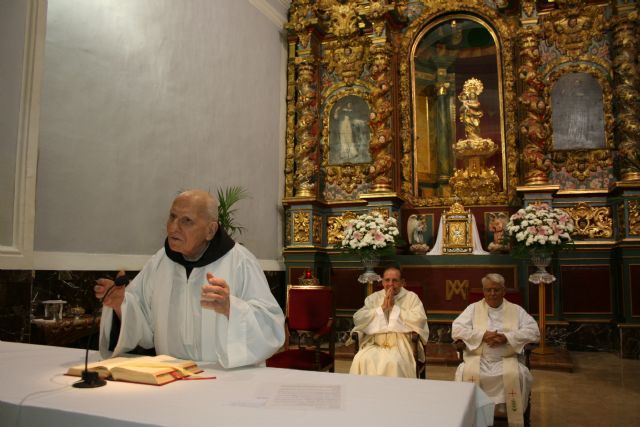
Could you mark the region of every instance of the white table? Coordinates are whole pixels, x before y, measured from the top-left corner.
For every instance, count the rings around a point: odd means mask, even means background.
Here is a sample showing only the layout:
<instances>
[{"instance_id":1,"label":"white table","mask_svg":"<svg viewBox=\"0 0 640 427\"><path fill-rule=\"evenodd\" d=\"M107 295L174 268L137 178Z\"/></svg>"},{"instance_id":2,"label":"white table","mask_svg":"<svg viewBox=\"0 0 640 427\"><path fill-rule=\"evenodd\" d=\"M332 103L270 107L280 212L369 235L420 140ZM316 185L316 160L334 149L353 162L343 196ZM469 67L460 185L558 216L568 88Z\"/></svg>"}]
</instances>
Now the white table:
<instances>
[{"instance_id":1,"label":"white table","mask_svg":"<svg viewBox=\"0 0 640 427\"><path fill-rule=\"evenodd\" d=\"M80 426L102 427L151 425L156 426L270 426L324 427L331 426L438 426L481 426L493 424L493 404L482 391L473 384L444 381L357 376L344 374L310 372L269 368L246 368L231 370L216 370L201 364L207 374L218 376L215 380L179 381L162 386L155 386L113 382L97 389L78 389L70 386L77 378L62 375L68 367L84 362L84 351L76 349L0 342L0 426ZM282 398L284 392L295 388L299 391L292 396L294 402ZM321 402L330 407L332 402L336 407L323 408ZM314 397L305 403L303 397ZM97 355L92 353L90 359L96 360Z\"/></svg>"}]
</instances>

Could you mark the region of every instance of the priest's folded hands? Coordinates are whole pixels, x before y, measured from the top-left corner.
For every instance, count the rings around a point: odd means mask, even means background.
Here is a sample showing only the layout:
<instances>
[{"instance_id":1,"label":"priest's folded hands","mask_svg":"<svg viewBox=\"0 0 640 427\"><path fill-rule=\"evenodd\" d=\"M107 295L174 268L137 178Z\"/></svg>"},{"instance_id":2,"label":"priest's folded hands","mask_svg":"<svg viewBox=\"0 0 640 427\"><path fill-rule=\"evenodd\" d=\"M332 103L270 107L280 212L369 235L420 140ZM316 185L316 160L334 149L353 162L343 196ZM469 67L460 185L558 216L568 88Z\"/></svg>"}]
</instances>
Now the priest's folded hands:
<instances>
[{"instance_id":1,"label":"priest's folded hands","mask_svg":"<svg viewBox=\"0 0 640 427\"><path fill-rule=\"evenodd\" d=\"M487 330L484 334L482 340L484 342L491 347L496 347L507 343L507 339L505 335L496 331Z\"/></svg>"},{"instance_id":2,"label":"priest's folded hands","mask_svg":"<svg viewBox=\"0 0 640 427\"><path fill-rule=\"evenodd\" d=\"M218 313L223 314L228 318L230 313L230 306L229 287L225 280L221 278L215 277L212 273L208 272L206 276L208 284L202 286L201 303L202 308L211 309Z\"/></svg>"}]
</instances>

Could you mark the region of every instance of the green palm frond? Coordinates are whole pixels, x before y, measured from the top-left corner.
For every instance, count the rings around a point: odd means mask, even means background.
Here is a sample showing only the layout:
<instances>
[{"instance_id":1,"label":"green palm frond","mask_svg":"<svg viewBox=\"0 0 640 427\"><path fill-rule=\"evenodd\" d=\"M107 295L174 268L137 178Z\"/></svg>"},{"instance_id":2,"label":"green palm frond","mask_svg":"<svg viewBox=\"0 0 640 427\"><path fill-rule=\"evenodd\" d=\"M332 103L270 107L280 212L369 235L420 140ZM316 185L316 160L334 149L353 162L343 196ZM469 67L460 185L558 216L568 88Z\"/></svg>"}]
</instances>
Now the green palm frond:
<instances>
[{"instance_id":1,"label":"green palm frond","mask_svg":"<svg viewBox=\"0 0 640 427\"><path fill-rule=\"evenodd\" d=\"M235 216L237 209L233 206L242 199L250 198L250 196L246 189L240 186L231 186L224 188L218 188L217 195L219 205L218 208L218 222L227 232L232 237L237 233L242 234L244 227L236 223Z\"/></svg>"}]
</instances>

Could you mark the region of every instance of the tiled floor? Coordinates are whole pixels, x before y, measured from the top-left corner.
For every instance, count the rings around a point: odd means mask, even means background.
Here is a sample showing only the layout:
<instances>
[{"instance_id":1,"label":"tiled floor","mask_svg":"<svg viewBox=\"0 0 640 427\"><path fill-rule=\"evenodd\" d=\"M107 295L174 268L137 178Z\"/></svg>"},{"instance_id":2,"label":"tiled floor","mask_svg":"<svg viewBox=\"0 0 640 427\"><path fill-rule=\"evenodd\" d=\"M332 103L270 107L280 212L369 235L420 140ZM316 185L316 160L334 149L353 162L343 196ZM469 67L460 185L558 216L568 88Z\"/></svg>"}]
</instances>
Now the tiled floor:
<instances>
[{"instance_id":1,"label":"tiled floor","mask_svg":"<svg viewBox=\"0 0 640 427\"><path fill-rule=\"evenodd\" d=\"M613 427L640 426L640 360L621 359L616 354L604 353L572 352L571 356L574 364L574 373L533 369L534 383L532 393L532 406L531 421L533 427L553 427L557 426L584 427ZM431 364L427 368L427 378L434 380L452 380L456 367ZM336 372L348 372L351 362L347 360L337 360Z\"/></svg>"}]
</instances>

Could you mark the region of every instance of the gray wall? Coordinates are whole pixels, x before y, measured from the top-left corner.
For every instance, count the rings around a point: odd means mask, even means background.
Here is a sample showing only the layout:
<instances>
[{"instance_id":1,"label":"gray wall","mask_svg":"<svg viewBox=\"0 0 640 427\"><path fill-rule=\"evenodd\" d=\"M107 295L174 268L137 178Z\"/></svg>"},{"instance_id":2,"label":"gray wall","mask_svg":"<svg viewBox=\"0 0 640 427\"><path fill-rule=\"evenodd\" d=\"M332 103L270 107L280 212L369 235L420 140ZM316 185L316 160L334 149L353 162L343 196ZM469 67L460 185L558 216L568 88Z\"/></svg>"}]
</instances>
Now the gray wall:
<instances>
[{"instance_id":1,"label":"gray wall","mask_svg":"<svg viewBox=\"0 0 640 427\"><path fill-rule=\"evenodd\" d=\"M0 62L0 246L13 246L13 234L16 158L16 154L19 124L20 97L23 60L24 37L27 8L27 3L20 0L3 0L0 10Z\"/></svg>"},{"instance_id":2,"label":"gray wall","mask_svg":"<svg viewBox=\"0 0 640 427\"><path fill-rule=\"evenodd\" d=\"M239 202L238 222L247 228L239 239L261 260L275 260L281 257L281 220L279 210L281 191L285 67L286 51L281 29L247 0L101 0L50 0L47 21L36 198L35 250L49 252L133 254L151 254L159 248L164 238L164 224L171 200L180 189L199 187L214 191L218 186L241 185L247 188L253 198Z\"/></svg>"}]
</instances>

